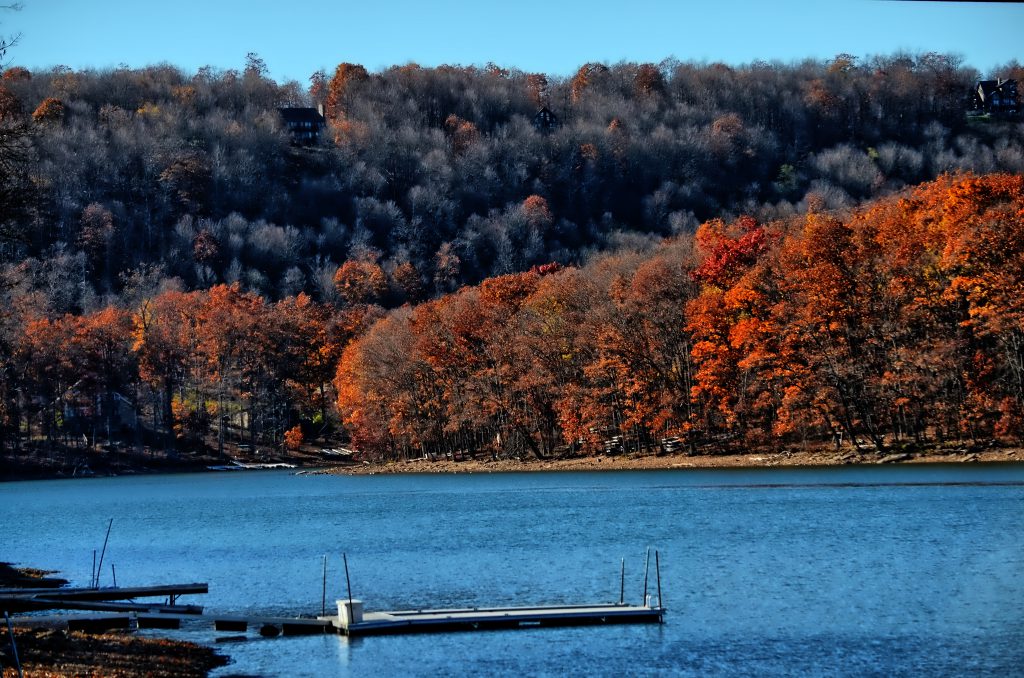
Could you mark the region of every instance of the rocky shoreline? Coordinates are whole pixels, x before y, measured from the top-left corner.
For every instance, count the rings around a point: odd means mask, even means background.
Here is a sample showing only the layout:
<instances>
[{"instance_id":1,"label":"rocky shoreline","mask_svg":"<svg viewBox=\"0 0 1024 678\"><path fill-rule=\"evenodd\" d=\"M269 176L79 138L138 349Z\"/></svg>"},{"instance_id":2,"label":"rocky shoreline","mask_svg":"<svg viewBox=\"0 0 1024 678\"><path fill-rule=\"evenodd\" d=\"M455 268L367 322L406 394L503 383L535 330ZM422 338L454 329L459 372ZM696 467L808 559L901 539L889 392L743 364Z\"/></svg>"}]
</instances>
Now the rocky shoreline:
<instances>
[{"instance_id":1,"label":"rocky shoreline","mask_svg":"<svg viewBox=\"0 0 1024 678\"><path fill-rule=\"evenodd\" d=\"M212 669L227 664L229 660L210 648L192 643L137 636L129 632L94 634L47 629L14 629L18 654L25 677L102 676L117 678L199 678L207 676ZM9 641L5 634L4 642L0 646L0 662L3 666L3 678L13 678L18 675L12 660Z\"/></svg>"},{"instance_id":2,"label":"rocky shoreline","mask_svg":"<svg viewBox=\"0 0 1024 678\"><path fill-rule=\"evenodd\" d=\"M1024 462L1024 448L999 446L993 443L971 446L918 448L881 453L847 447L837 450L833 447L755 451L747 453L656 454L632 454L554 457L541 459L508 459L470 458L458 461L450 459L415 459L390 461L339 463L314 447L302 453L277 455L272 461L280 465L294 466L301 475L333 474L338 475L364 475L398 473L496 473L564 471L610 471L694 468L755 468L785 466L809 466L866 465L900 463L1005 463ZM224 458L203 458L174 464L160 463L149 465L138 459L131 467L95 464L86 476L145 475L167 473L204 473L227 468ZM73 477L52 466L26 466L19 469L11 468L0 473L0 481L34 480ZM234 471L271 466L270 464L243 464Z\"/></svg>"},{"instance_id":3,"label":"rocky shoreline","mask_svg":"<svg viewBox=\"0 0 1024 678\"><path fill-rule=\"evenodd\" d=\"M357 475L415 473L505 473L528 472L657 470L692 468L745 468L858 465L870 465L900 463L1024 463L1024 451L1020 448L990 448L954 448L882 454L845 449L789 450L778 452L758 452L746 454L720 454L696 455L678 454L656 455L627 455L518 460L468 460L464 461L419 459L338 466L308 473L325 473L339 475Z\"/></svg>"},{"instance_id":4,"label":"rocky shoreline","mask_svg":"<svg viewBox=\"0 0 1024 678\"><path fill-rule=\"evenodd\" d=\"M18 658L24 676L42 678L90 676L102 676L114 678L202 678L215 668L227 664L229 659L208 647L188 642L138 636L130 632L113 632L90 634L45 628L14 628L14 636ZM67 580L49 577L51 571L14 567L7 563L0 563L0 587L24 588L59 586ZM0 677L16 678L18 674L8 632L4 626L0 646Z\"/></svg>"}]
</instances>

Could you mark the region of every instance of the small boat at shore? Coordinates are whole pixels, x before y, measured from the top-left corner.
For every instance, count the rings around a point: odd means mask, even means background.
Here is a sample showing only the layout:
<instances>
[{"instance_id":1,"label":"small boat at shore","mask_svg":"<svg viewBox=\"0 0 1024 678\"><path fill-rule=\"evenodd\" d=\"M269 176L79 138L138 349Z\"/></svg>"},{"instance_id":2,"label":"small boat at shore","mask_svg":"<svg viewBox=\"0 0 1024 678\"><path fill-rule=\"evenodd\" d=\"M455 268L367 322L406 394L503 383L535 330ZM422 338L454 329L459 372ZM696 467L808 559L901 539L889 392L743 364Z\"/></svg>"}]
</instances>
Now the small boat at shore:
<instances>
[{"instance_id":1,"label":"small boat at shore","mask_svg":"<svg viewBox=\"0 0 1024 678\"><path fill-rule=\"evenodd\" d=\"M235 461L228 465L219 465L207 466L207 469L213 471L233 471L263 469L292 469L297 467L296 465L282 462L270 463L244 463Z\"/></svg>"}]
</instances>

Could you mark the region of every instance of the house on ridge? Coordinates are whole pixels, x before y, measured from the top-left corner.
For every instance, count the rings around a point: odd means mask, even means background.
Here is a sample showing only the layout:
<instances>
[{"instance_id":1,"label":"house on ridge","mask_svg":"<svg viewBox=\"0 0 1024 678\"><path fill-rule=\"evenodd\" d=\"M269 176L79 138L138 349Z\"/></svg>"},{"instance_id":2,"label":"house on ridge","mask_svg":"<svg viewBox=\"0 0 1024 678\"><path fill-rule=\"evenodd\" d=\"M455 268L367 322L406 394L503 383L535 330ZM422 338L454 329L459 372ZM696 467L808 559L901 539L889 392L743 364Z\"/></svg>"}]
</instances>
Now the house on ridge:
<instances>
[{"instance_id":1,"label":"house on ridge","mask_svg":"<svg viewBox=\"0 0 1024 678\"><path fill-rule=\"evenodd\" d=\"M1020 109L1018 86L1016 79L1000 79L978 81L973 92L973 112L980 114L988 113L988 114L1004 116L1017 116Z\"/></svg>"},{"instance_id":2,"label":"house on ridge","mask_svg":"<svg viewBox=\"0 0 1024 678\"><path fill-rule=\"evenodd\" d=\"M317 143L320 133L326 122L323 113L323 106L321 105L316 108L304 107L286 107L277 109L289 133L293 144L302 145L309 145Z\"/></svg>"},{"instance_id":3,"label":"house on ridge","mask_svg":"<svg viewBox=\"0 0 1024 678\"><path fill-rule=\"evenodd\" d=\"M546 105L537 112L533 118L532 123L536 130L543 133L551 132L561 124L558 118Z\"/></svg>"}]
</instances>

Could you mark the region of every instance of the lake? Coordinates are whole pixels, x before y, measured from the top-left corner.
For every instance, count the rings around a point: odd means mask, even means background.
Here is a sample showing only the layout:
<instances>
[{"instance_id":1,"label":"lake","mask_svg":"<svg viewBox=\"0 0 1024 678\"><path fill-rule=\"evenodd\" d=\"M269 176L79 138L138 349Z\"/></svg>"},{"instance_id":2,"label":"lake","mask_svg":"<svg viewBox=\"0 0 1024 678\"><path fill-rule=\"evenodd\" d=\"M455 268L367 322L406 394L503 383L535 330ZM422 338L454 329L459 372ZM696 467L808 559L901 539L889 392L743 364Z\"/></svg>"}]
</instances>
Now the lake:
<instances>
[{"instance_id":1,"label":"lake","mask_svg":"<svg viewBox=\"0 0 1024 678\"><path fill-rule=\"evenodd\" d=\"M59 570L76 585L86 584L109 519L114 518L101 585L111 585L111 562L121 586L208 581L210 594L182 598L213 611L270 614L319 614L323 554L329 554L328 610L346 592L340 553L348 553L353 592L371 610L431 607L606 602L618 601L620 557L626 559L626 601L641 603L645 548L659 549L666 624L356 638L329 636L265 639L219 645L234 661L213 675L314 676L345 675L880 675L1023 675L1024 637L1024 466L914 466L853 468L386 476L300 476L274 471L0 483L0 559ZM185 633L186 638L213 643L217 633Z\"/></svg>"}]
</instances>

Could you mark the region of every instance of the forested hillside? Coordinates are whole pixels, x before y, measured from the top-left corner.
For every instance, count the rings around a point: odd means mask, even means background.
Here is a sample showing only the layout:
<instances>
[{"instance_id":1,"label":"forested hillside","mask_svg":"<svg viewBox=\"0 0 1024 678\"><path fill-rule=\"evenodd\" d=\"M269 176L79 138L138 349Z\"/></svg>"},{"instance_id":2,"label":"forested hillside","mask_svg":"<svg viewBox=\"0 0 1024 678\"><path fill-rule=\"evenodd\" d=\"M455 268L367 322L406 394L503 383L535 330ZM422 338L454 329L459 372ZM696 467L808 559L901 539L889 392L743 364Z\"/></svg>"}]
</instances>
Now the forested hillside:
<instances>
[{"instance_id":1,"label":"forested hillside","mask_svg":"<svg viewBox=\"0 0 1024 678\"><path fill-rule=\"evenodd\" d=\"M0 114L6 127L28 127L30 156L7 172L4 189L17 192L24 204L6 206L3 222L22 239L3 245L4 278L23 296L33 294L40 313L48 316L132 303L167 284L189 290L234 283L272 300L304 291L318 301L337 302L335 270L350 259L380 270L366 300L395 306L552 261L578 265L591 252L644 238L691 232L705 219L749 214L765 220L805 211L809 195L828 208L841 208L954 170L1024 172L1021 125L967 121L965 112L977 73L949 57L931 55L878 57L863 63L845 54L828 63L727 65L663 64L584 65L571 79L488 68L399 66L374 74L355 64L341 64L334 74L314 74L309 87L271 82L261 59L251 54L243 72L203 69L191 75L168 66L98 72L7 70L0 82ZM330 124L318 147L292 147L276 107L324 103ZM554 112L561 124L551 131L536 130L531 120L542 105ZM998 74L1021 77L1012 64Z\"/></svg>"},{"instance_id":2,"label":"forested hillside","mask_svg":"<svg viewBox=\"0 0 1024 678\"><path fill-rule=\"evenodd\" d=\"M47 319L25 305L4 316L3 446L74 447L105 440L188 450L244 444L297 449L333 419L335 400L345 435L362 454L387 457L486 451L499 457L685 446L692 450L750 449L765 444L843 441L878 450L946 441L1020 440L1024 435L1024 176L948 176L840 217L814 206L805 214L765 223L750 217L704 222L695 233L669 238L653 251L603 254L581 268L551 264L493 278L431 301L386 312L374 305L349 303L338 309L301 295L271 302L235 284L190 292L165 290L133 306Z\"/></svg>"},{"instance_id":3,"label":"forested hillside","mask_svg":"<svg viewBox=\"0 0 1024 678\"><path fill-rule=\"evenodd\" d=\"M1021 176L1024 172L1024 125L965 116L976 72L943 55L902 56L791 65L587 64L569 79L488 68L400 66L375 74L351 63L312 78L310 87L270 81L259 58L250 54L244 72L205 70L189 75L169 66L96 72L6 70L0 83L0 373L0 450L68 448L115 440L137 447L191 450L244 444L282 450L323 435L341 436L369 454L399 455L475 450L511 455L658 446L668 437L692 448L842 438L881 448L896 441L1021 435L1023 388ZM325 104L327 125L317 145L293 146L276 108ZM545 105L560 123L538 130L532 118ZM898 191L952 171L906 195ZM1021 77L1012 64L999 74Z\"/></svg>"}]
</instances>

